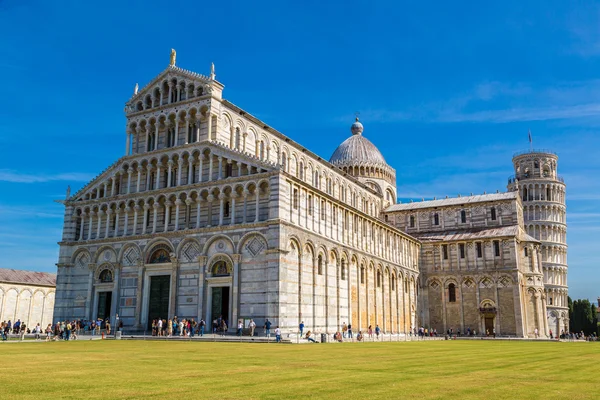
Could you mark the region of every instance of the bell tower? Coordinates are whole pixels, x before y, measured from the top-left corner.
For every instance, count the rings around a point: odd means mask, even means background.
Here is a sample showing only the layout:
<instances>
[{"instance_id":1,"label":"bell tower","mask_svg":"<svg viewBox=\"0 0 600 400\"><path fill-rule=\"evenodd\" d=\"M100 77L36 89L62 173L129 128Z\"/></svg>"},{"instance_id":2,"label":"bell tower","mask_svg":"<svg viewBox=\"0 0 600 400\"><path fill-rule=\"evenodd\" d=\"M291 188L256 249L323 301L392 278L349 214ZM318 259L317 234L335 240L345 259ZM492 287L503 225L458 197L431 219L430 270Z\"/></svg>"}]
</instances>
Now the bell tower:
<instances>
[{"instance_id":1,"label":"bell tower","mask_svg":"<svg viewBox=\"0 0 600 400\"><path fill-rule=\"evenodd\" d=\"M567 229L566 218L566 186L563 179L557 172L558 155L552 151L531 149L525 152L516 153L512 159L515 175L508 179L508 190L518 191L523 204L523 216L525 229L529 235L541 241L542 263L547 310L548 327L552 330L554 335L559 335L561 331L568 331L569 322L568 317L567 253L566 234Z\"/></svg>"}]
</instances>

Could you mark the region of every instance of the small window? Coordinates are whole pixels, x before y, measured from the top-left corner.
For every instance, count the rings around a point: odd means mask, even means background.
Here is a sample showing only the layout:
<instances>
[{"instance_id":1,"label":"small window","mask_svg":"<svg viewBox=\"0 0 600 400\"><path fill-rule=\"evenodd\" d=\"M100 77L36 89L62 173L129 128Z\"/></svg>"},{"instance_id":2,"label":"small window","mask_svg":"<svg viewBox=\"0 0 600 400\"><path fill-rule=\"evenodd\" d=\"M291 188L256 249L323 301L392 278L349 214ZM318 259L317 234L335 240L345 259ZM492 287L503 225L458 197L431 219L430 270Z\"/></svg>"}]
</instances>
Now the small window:
<instances>
[{"instance_id":1,"label":"small window","mask_svg":"<svg viewBox=\"0 0 600 400\"><path fill-rule=\"evenodd\" d=\"M231 177L233 174L233 164L231 163L227 163L226 165L225 174L225 178Z\"/></svg>"},{"instance_id":2,"label":"small window","mask_svg":"<svg viewBox=\"0 0 600 400\"><path fill-rule=\"evenodd\" d=\"M476 244L477 256L478 258L482 258L482 252L483 254L482 248L482 244L481 242L477 242Z\"/></svg>"},{"instance_id":3,"label":"small window","mask_svg":"<svg viewBox=\"0 0 600 400\"><path fill-rule=\"evenodd\" d=\"M527 257L528 257L528 249L526 246L524 249L524 256Z\"/></svg>"},{"instance_id":4,"label":"small window","mask_svg":"<svg viewBox=\"0 0 600 400\"><path fill-rule=\"evenodd\" d=\"M410 218L410 227L413 228L415 227L415 217L411 215Z\"/></svg>"},{"instance_id":5,"label":"small window","mask_svg":"<svg viewBox=\"0 0 600 400\"><path fill-rule=\"evenodd\" d=\"M549 305L553 305L553 298L551 297L549 297Z\"/></svg>"},{"instance_id":6,"label":"small window","mask_svg":"<svg viewBox=\"0 0 600 400\"><path fill-rule=\"evenodd\" d=\"M492 207L491 210L491 220L495 221L497 218L496 214L496 210L495 207Z\"/></svg>"},{"instance_id":7,"label":"small window","mask_svg":"<svg viewBox=\"0 0 600 400\"><path fill-rule=\"evenodd\" d=\"M377 287L381 287L382 276L380 271L378 271L377 274Z\"/></svg>"},{"instance_id":8,"label":"small window","mask_svg":"<svg viewBox=\"0 0 600 400\"><path fill-rule=\"evenodd\" d=\"M460 245L459 243L460 254L460 258L463 259L465 258L465 244L461 243Z\"/></svg>"},{"instance_id":9,"label":"small window","mask_svg":"<svg viewBox=\"0 0 600 400\"><path fill-rule=\"evenodd\" d=\"M455 284L451 283L450 283L448 287L448 301L452 303L455 302L456 302L456 289Z\"/></svg>"},{"instance_id":10,"label":"small window","mask_svg":"<svg viewBox=\"0 0 600 400\"><path fill-rule=\"evenodd\" d=\"M391 290L394 291L395 289L395 279L397 278L393 277L392 276L391 283Z\"/></svg>"},{"instance_id":11,"label":"small window","mask_svg":"<svg viewBox=\"0 0 600 400\"><path fill-rule=\"evenodd\" d=\"M309 195L308 198L308 215L312 216L313 214L313 200L312 195Z\"/></svg>"},{"instance_id":12,"label":"small window","mask_svg":"<svg viewBox=\"0 0 600 400\"><path fill-rule=\"evenodd\" d=\"M113 282L113 276L112 271L108 270L110 269L106 269L102 271L99 276L99 281L102 283L108 283Z\"/></svg>"},{"instance_id":13,"label":"small window","mask_svg":"<svg viewBox=\"0 0 600 400\"><path fill-rule=\"evenodd\" d=\"M299 198L298 189L294 189L293 192L293 207L294 209L298 209Z\"/></svg>"},{"instance_id":14,"label":"small window","mask_svg":"<svg viewBox=\"0 0 600 400\"><path fill-rule=\"evenodd\" d=\"M224 215L225 217L229 217L230 215L230 202L228 201L224 203Z\"/></svg>"},{"instance_id":15,"label":"small window","mask_svg":"<svg viewBox=\"0 0 600 400\"><path fill-rule=\"evenodd\" d=\"M447 244L443 244L442 247L443 259L446 260L448 259L448 246Z\"/></svg>"},{"instance_id":16,"label":"small window","mask_svg":"<svg viewBox=\"0 0 600 400\"><path fill-rule=\"evenodd\" d=\"M494 249L494 253L496 257L499 257L500 255L500 242L498 241L493 241Z\"/></svg>"},{"instance_id":17,"label":"small window","mask_svg":"<svg viewBox=\"0 0 600 400\"><path fill-rule=\"evenodd\" d=\"M346 280L346 264L345 260L342 260L341 269L341 280Z\"/></svg>"},{"instance_id":18,"label":"small window","mask_svg":"<svg viewBox=\"0 0 600 400\"><path fill-rule=\"evenodd\" d=\"M534 168L539 168L539 162L540 161L536 160L534 162Z\"/></svg>"},{"instance_id":19,"label":"small window","mask_svg":"<svg viewBox=\"0 0 600 400\"><path fill-rule=\"evenodd\" d=\"M439 215L440 214L436 213L434 215L434 225L438 226L439 224Z\"/></svg>"},{"instance_id":20,"label":"small window","mask_svg":"<svg viewBox=\"0 0 600 400\"><path fill-rule=\"evenodd\" d=\"M360 283L363 284L365 283L365 271L364 267L361 268L360 277Z\"/></svg>"},{"instance_id":21,"label":"small window","mask_svg":"<svg viewBox=\"0 0 600 400\"><path fill-rule=\"evenodd\" d=\"M326 203L323 199L323 201L321 201L321 216L320 218L324 220L326 219Z\"/></svg>"},{"instance_id":22,"label":"small window","mask_svg":"<svg viewBox=\"0 0 600 400\"><path fill-rule=\"evenodd\" d=\"M318 275L323 275L323 260L321 255L319 255L318 258Z\"/></svg>"},{"instance_id":23,"label":"small window","mask_svg":"<svg viewBox=\"0 0 600 400\"><path fill-rule=\"evenodd\" d=\"M463 210L461 212L461 223L466 223L467 221L466 212L467 211Z\"/></svg>"}]
</instances>

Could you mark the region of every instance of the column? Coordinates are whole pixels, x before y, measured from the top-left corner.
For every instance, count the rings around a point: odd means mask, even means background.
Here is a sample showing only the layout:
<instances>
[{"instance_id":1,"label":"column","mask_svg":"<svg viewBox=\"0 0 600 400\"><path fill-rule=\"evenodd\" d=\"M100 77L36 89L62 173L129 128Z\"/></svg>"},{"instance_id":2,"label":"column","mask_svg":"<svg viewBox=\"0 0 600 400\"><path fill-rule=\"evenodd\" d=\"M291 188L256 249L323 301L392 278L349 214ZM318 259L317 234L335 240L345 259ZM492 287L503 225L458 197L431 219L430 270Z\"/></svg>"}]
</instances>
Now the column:
<instances>
[{"instance_id":1,"label":"column","mask_svg":"<svg viewBox=\"0 0 600 400\"><path fill-rule=\"evenodd\" d=\"M86 213L84 211L81 215L81 220L79 236L79 241L83 240L83 236L85 220Z\"/></svg>"},{"instance_id":2,"label":"column","mask_svg":"<svg viewBox=\"0 0 600 400\"><path fill-rule=\"evenodd\" d=\"M184 203L179 199L177 199L175 203L176 207L175 224L174 230L176 231L179 230L179 220L180 206Z\"/></svg>"},{"instance_id":3,"label":"column","mask_svg":"<svg viewBox=\"0 0 600 400\"><path fill-rule=\"evenodd\" d=\"M149 210L151 206L149 204L145 204L144 206L143 225L142 230L142 234L145 234L147 230L148 224L148 210Z\"/></svg>"},{"instance_id":4,"label":"column","mask_svg":"<svg viewBox=\"0 0 600 400\"><path fill-rule=\"evenodd\" d=\"M213 179L213 157L211 152L208 157L209 167L208 181L212 181Z\"/></svg>"},{"instance_id":5,"label":"column","mask_svg":"<svg viewBox=\"0 0 600 400\"><path fill-rule=\"evenodd\" d=\"M201 183L202 183L203 175L203 162L204 156L205 155L201 154L199 156L199 161L198 178L198 182Z\"/></svg>"},{"instance_id":6,"label":"column","mask_svg":"<svg viewBox=\"0 0 600 400\"><path fill-rule=\"evenodd\" d=\"M223 179L222 169L223 161L223 157L221 156L219 156L218 161L218 178L216 179L220 180Z\"/></svg>"},{"instance_id":7,"label":"column","mask_svg":"<svg viewBox=\"0 0 600 400\"><path fill-rule=\"evenodd\" d=\"M114 230L113 237L117 237L118 235L119 226L120 210L118 207L115 211L116 218L115 219L115 226Z\"/></svg>"},{"instance_id":8,"label":"column","mask_svg":"<svg viewBox=\"0 0 600 400\"><path fill-rule=\"evenodd\" d=\"M210 227L212 223L212 204L215 199L214 196L215 195L209 194L207 198L208 206L207 226L208 227Z\"/></svg>"},{"instance_id":9,"label":"column","mask_svg":"<svg viewBox=\"0 0 600 400\"><path fill-rule=\"evenodd\" d=\"M212 116L210 112L208 112L207 120L208 126L207 124L208 134L208 139L211 140L212 140Z\"/></svg>"},{"instance_id":10,"label":"column","mask_svg":"<svg viewBox=\"0 0 600 400\"><path fill-rule=\"evenodd\" d=\"M160 164L157 164L156 169L157 169L156 176L155 187L154 189L156 190L160 189L160 181L161 169Z\"/></svg>"},{"instance_id":11,"label":"column","mask_svg":"<svg viewBox=\"0 0 600 400\"><path fill-rule=\"evenodd\" d=\"M188 197L185 201L186 206L185 221L185 229L190 229L191 227L191 221L190 223L191 215L191 205L193 204L193 200L192 199Z\"/></svg>"},{"instance_id":12,"label":"column","mask_svg":"<svg viewBox=\"0 0 600 400\"><path fill-rule=\"evenodd\" d=\"M124 231L122 236L127 236L128 228L128 217L131 210L132 209L128 206L126 206L124 212Z\"/></svg>"},{"instance_id":13,"label":"column","mask_svg":"<svg viewBox=\"0 0 600 400\"><path fill-rule=\"evenodd\" d=\"M126 194L130 194L131 180L131 179L133 172L133 168L129 167L127 170L128 177L127 180L127 187Z\"/></svg>"},{"instance_id":14,"label":"column","mask_svg":"<svg viewBox=\"0 0 600 400\"><path fill-rule=\"evenodd\" d=\"M171 187L172 174L172 170L173 164L174 164L172 160L169 160L168 163L168 169L167 182L166 187L169 188Z\"/></svg>"},{"instance_id":15,"label":"column","mask_svg":"<svg viewBox=\"0 0 600 400\"><path fill-rule=\"evenodd\" d=\"M199 142L200 140L200 120L198 119L197 118L194 125L195 135L195 142Z\"/></svg>"},{"instance_id":16,"label":"column","mask_svg":"<svg viewBox=\"0 0 600 400\"><path fill-rule=\"evenodd\" d=\"M100 232L101 228L102 216L105 214L103 210L99 210L97 214L98 216L97 226L96 239L100 238Z\"/></svg>"},{"instance_id":17,"label":"column","mask_svg":"<svg viewBox=\"0 0 600 400\"><path fill-rule=\"evenodd\" d=\"M244 200L243 209L243 216L242 223L246 223L247 221L247 199L249 195L249 194L248 190L244 190L242 194Z\"/></svg>"},{"instance_id":18,"label":"column","mask_svg":"<svg viewBox=\"0 0 600 400\"><path fill-rule=\"evenodd\" d=\"M178 145L179 127L179 119L176 115L175 122L175 126L174 139L173 146L177 146Z\"/></svg>"},{"instance_id":19,"label":"column","mask_svg":"<svg viewBox=\"0 0 600 400\"><path fill-rule=\"evenodd\" d=\"M130 149L131 133L132 132L128 131L126 133L126 147L125 156L126 156L130 155Z\"/></svg>"},{"instance_id":20,"label":"column","mask_svg":"<svg viewBox=\"0 0 600 400\"><path fill-rule=\"evenodd\" d=\"M184 144L188 144L189 140L189 132L190 122L190 118L189 116L185 118L185 124L186 122L185 129L185 135Z\"/></svg>"},{"instance_id":21,"label":"column","mask_svg":"<svg viewBox=\"0 0 600 400\"><path fill-rule=\"evenodd\" d=\"M238 161L237 163L238 165L238 175L237 175L238 177L242 176L242 165L244 164Z\"/></svg>"},{"instance_id":22,"label":"column","mask_svg":"<svg viewBox=\"0 0 600 400\"><path fill-rule=\"evenodd\" d=\"M89 222L87 238L87 240L91 240L92 238L92 232L93 218L96 213L97 212L91 211L90 210L89 217L90 217Z\"/></svg>"},{"instance_id":23,"label":"column","mask_svg":"<svg viewBox=\"0 0 600 400\"><path fill-rule=\"evenodd\" d=\"M157 218L159 205L158 203L154 203L153 208L153 220L152 233L156 233L157 223Z\"/></svg>"},{"instance_id":24,"label":"column","mask_svg":"<svg viewBox=\"0 0 600 400\"><path fill-rule=\"evenodd\" d=\"M169 201L168 200L165 204L165 209L164 228L164 232L167 232L170 221L170 214L171 208L173 205L173 203Z\"/></svg>"},{"instance_id":25,"label":"column","mask_svg":"<svg viewBox=\"0 0 600 400\"><path fill-rule=\"evenodd\" d=\"M116 184L116 177L114 176L112 177L111 178L111 196L115 196ZM104 193L105 198L107 195L106 191L107 189L106 184L105 182Z\"/></svg>"},{"instance_id":26,"label":"column","mask_svg":"<svg viewBox=\"0 0 600 400\"><path fill-rule=\"evenodd\" d=\"M235 224L236 210L236 200L237 194L234 190L231 195L230 215L230 223L231 225Z\"/></svg>"},{"instance_id":27,"label":"column","mask_svg":"<svg viewBox=\"0 0 600 400\"><path fill-rule=\"evenodd\" d=\"M187 184L189 185L193 183L193 160L191 156L190 157L188 161L188 171Z\"/></svg>"},{"instance_id":28,"label":"column","mask_svg":"<svg viewBox=\"0 0 600 400\"><path fill-rule=\"evenodd\" d=\"M108 209L106 212L106 222L105 233L104 238L108 238L109 234L110 220L111 215L113 214L113 210L112 209Z\"/></svg>"},{"instance_id":29,"label":"column","mask_svg":"<svg viewBox=\"0 0 600 400\"><path fill-rule=\"evenodd\" d=\"M148 123L145 128L145 142L146 150L149 151L151 150L149 146L149 134L150 126Z\"/></svg>"},{"instance_id":30,"label":"column","mask_svg":"<svg viewBox=\"0 0 600 400\"><path fill-rule=\"evenodd\" d=\"M88 264L89 271L88 274L88 284L86 300L85 311L85 315L86 319L91 320L92 318L92 309L93 305L92 303L93 281L93 276L96 265L92 263Z\"/></svg>"},{"instance_id":31,"label":"column","mask_svg":"<svg viewBox=\"0 0 600 400\"><path fill-rule=\"evenodd\" d=\"M172 99L172 90L173 86L172 82L169 82L168 85L169 88L168 93L168 97L167 104L170 104Z\"/></svg>"},{"instance_id":32,"label":"column","mask_svg":"<svg viewBox=\"0 0 600 400\"><path fill-rule=\"evenodd\" d=\"M237 322L239 318L239 286L240 278L239 267L239 263L241 256L240 254L232 254L233 266L233 277L232 282L233 286L232 291L232 306L231 304L232 312L232 324Z\"/></svg>"},{"instance_id":33,"label":"column","mask_svg":"<svg viewBox=\"0 0 600 400\"><path fill-rule=\"evenodd\" d=\"M223 225L224 211L224 203L226 196L223 192L219 196L220 203L219 210L219 226Z\"/></svg>"},{"instance_id":34,"label":"column","mask_svg":"<svg viewBox=\"0 0 600 400\"><path fill-rule=\"evenodd\" d=\"M139 205L135 205L134 207L134 211L133 228L132 235L136 235L137 231L138 217L138 211L140 210L140 206Z\"/></svg>"},{"instance_id":35,"label":"column","mask_svg":"<svg viewBox=\"0 0 600 400\"><path fill-rule=\"evenodd\" d=\"M140 190L141 180L141 166L138 165L137 172L137 179L136 188L136 192L137 194Z\"/></svg>"},{"instance_id":36,"label":"column","mask_svg":"<svg viewBox=\"0 0 600 400\"><path fill-rule=\"evenodd\" d=\"M156 150L158 149L159 135L159 126L160 124L158 120L157 120L155 124L155 132L154 145L154 149L152 150ZM162 94L161 96L161 106L162 104Z\"/></svg>"},{"instance_id":37,"label":"column","mask_svg":"<svg viewBox=\"0 0 600 400\"><path fill-rule=\"evenodd\" d=\"M181 158L179 158L178 163L177 180L177 185L180 186L181 184L181 177L182 173L183 159Z\"/></svg>"},{"instance_id":38,"label":"column","mask_svg":"<svg viewBox=\"0 0 600 400\"><path fill-rule=\"evenodd\" d=\"M200 226L200 221L201 203L201 197L198 197L196 201L197 205L197 210L196 223L195 227L197 230Z\"/></svg>"},{"instance_id":39,"label":"column","mask_svg":"<svg viewBox=\"0 0 600 400\"><path fill-rule=\"evenodd\" d=\"M255 191L256 196L255 205L255 219L254 221L255 223L259 221L259 214L260 188L257 183L257 185ZM300 204L299 207L300 209Z\"/></svg>"}]
</instances>

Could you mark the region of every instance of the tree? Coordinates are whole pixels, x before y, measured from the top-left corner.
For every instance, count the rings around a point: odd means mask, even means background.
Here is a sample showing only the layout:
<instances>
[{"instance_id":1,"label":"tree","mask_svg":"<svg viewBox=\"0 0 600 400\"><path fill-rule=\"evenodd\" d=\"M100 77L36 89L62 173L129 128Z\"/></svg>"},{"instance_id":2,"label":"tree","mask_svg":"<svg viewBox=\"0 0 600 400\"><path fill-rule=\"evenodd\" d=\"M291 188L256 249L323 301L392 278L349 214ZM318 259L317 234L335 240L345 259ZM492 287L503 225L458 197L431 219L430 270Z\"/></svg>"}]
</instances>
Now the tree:
<instances>
[{"instance_id":1,"label":"tree","mask_svg":"<svg viewBox=\"0 0 600 400\"><path fill-rule=\"evenodd\" d=\"M573 302L569 297L569 315L570 319L569 323L571 332L583 332L587 335L597 331L597 327L598 323L596 306L586 299L576 300Z\"/></svg>"}]
</instances>

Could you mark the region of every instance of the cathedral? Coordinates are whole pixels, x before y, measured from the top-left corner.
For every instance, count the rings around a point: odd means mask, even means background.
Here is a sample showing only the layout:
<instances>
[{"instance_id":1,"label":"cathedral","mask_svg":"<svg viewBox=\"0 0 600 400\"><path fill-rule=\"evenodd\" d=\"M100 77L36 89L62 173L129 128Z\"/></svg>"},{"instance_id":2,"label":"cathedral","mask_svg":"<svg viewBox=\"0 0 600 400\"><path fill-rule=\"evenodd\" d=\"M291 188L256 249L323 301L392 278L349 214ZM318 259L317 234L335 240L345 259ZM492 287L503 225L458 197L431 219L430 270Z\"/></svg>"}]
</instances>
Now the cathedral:
<instances>
[{"instance_id":1,"label":"cathedral","mask_svg":"<svg viewBox=\"0 0 600 400\"><path fill-rule=\"evenodd\" d=\"M212 321L221 315L231 326L254 319L260 327L267 318L287 334L295 334L301 321L313 332L337 332L345 322L357 331L378 325L383 332L403 335L421 326L443 332L448 330L522 337L558 333L568 326L566 264L565 184L557 174L557 155L547 151L518 154L513 159L515 176L509 179L507 192L397 204L396 173L375 145L364 136L364 128L357 118L350 128L351 133L327 161L222 97L224 85L216 79L214 65L206 76L177 67L173 50L169 66L142 89L136 87L125 108L127 121L125 154L77 192L64 199L65 215L58 263L54 320L74 319L119 318L127 331L147 331L153 319L190 318Z\"/></svg>"}]
</instances>

